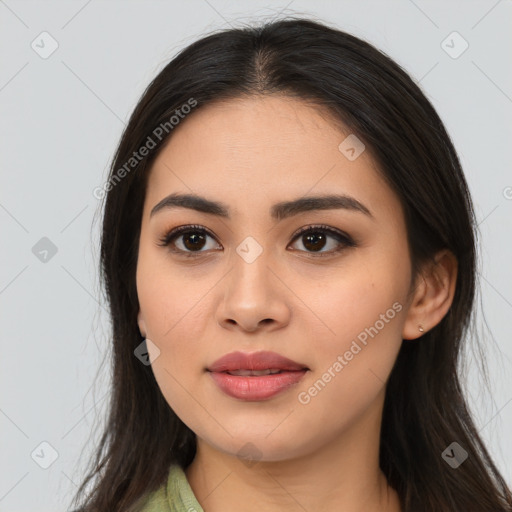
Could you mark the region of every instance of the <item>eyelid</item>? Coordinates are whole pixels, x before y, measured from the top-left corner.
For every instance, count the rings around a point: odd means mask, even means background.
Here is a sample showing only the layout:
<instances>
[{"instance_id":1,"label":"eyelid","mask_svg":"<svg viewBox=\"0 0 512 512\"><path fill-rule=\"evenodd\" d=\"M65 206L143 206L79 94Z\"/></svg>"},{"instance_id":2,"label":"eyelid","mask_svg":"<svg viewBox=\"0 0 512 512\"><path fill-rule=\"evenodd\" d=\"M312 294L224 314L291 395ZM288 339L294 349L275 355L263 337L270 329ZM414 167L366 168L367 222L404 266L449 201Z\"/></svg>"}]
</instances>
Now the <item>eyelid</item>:
<instances>
[{"instance_id":1,"label":"eyelid","mask_svg":"<svg viewBox=\"0 0 512 512\"><path fill-rule=\"evenodd\" d=\"M201 225L194 224L192 225L182 225L167 231L163 237L159 239L159 246L166 246L170 244L171 240L178 237L179 235L195 231L202 231L212 238L220 245L220 243L215 235L207 228ZM193 254L193 251L188 252ZM183 252L182 250L178 252Z\"/></svg>"},{"instance_id":2,"label":"eyelid","mask_svg":"<svg viewBox=\"0 0 512 512\"><path fill-rule=\"evenodd\" d=\"M344 239L345 241L353 243L352 238L346 233L336 228L330 226L319 224L304 226L295 232L292 236L292 241L301 235L306 232L318 230L316 231L322 231L327 232L340 238Z\"/></svg>"}]
</instances>

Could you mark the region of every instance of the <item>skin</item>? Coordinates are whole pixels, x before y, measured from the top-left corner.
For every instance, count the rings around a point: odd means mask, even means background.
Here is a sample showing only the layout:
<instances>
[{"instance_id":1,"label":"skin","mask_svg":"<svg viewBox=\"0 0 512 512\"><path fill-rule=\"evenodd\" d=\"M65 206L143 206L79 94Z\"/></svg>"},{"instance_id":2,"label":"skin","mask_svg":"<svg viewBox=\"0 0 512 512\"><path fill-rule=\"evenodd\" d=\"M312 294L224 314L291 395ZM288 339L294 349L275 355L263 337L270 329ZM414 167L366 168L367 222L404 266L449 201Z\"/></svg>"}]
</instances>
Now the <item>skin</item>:
<instances>
[{"instance_id":1,"label":"skin","mask_svg":"<svg viewBox=\"0 0 512 512\"><path fill-rule=\"evenodd\" d=\"M386 382L403 341L420 338L419 323L426 333L442 319L452 303L456 277L456 261L448 251L439 252L434 262L425 265L420 276L412 276L403 210L397 196L382 179L368 148L352 162L337 147L350 132L342 129L324 111L296 99L278 95L231 100L202 107L179 124L154 163L149 176L142 221L137 270L137 287L140 306L138 322L141 333L161 350L151 367L168 405L197 434L197 454L185 474L204 511L400 511L399 499L378 466L379 437ZM260 402L237 400L221 392L205 369L218 358L235 350L249 352L272 350L311 369L300 382L275 397ZM303 195L348 194L364 204L373 216L344 209L316 210L277 221L270 216L271 205ZM402 308L306 405L299 400L350 347L353 340L397 302ZM300 227L323 224L349 234L357 244L325 257L318 256L303 237L293 238ZM175 227L191 224L203 225L215 235L190 259L159 245L160 239ZM185 208L165 209L150 217L151 209L169 193L194 193L226 204L231 210L230 220ZM264 251L250 264L235 251L248 235L254 238ZM341 245L328 233L325 246L317 249L326 252ZM174 241L174 247L193 252L180 235ZM252 454L252 462L236 456L244 445Z\"/></svg>"}]
</instances>

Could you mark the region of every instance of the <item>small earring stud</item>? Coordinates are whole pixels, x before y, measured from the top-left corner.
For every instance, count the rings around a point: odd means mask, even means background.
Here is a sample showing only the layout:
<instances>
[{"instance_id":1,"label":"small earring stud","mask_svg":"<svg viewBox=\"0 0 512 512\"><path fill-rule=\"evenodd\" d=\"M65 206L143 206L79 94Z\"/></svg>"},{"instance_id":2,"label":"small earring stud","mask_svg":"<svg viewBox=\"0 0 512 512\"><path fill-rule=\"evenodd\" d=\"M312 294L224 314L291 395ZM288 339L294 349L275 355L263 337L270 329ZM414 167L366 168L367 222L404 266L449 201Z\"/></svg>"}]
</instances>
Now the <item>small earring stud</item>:
<instances>
[{"instance_id":1,"label":"small earring stud","mask_svg":"<svg viewBox=\"0 0 512 512\"><path fill-rule=\"evenodd\" d=\"M424 331L424 329L422 325L421 324L418 326L418 330L423 333Z\"/></svg>"}]
</instances>

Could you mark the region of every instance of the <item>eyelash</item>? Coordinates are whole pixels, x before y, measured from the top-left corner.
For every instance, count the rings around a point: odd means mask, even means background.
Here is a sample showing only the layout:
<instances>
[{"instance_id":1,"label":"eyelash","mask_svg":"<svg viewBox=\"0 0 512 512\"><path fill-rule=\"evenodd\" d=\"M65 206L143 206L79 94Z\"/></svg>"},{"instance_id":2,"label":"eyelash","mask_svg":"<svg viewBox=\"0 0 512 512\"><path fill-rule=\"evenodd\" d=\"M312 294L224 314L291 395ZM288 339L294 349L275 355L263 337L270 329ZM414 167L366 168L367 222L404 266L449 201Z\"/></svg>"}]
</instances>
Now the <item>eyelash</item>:
<instances>
[{"instance_id":1,"label":"eyelash","mask_svg":"<svg viewBox=\"0 0 512 512\"><path fill-rule=\"evenodd\" d=\"M292 242L304 234L309 232L316 233L320 232L334 237L341 245L337 248L333 250L321 252L317 252L298 250L300 252L304 252L315 257L324 257L331 256L340 252L347 248L357 246L352 238L342 232L325 225L305 226L293 235ZM170 245L172 241L182 235L190 233L205 233L219 243L211 232L203 226L197 225L184 225L171 230L160 239L158 245L165 247ZM169 250L174 253L180 253L186 257L197 257L207 251L185 251L173 248Z\"/></svg>"}]
</instances>

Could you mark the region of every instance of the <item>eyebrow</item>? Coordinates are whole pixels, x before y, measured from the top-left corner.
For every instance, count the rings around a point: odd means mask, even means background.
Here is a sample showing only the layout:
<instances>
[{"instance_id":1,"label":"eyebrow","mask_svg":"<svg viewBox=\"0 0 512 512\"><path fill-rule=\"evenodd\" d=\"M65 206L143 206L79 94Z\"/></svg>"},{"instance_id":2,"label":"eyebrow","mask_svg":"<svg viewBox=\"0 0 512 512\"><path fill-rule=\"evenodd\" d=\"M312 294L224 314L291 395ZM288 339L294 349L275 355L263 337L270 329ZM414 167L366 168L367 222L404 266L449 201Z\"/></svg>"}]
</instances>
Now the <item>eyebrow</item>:
<instances>
[{"instance_id":1,"label":"eyebrow","mask_svg":"<svg viewBox=\"0 0 512 512\"><path fill-rule=\"evenodd\" d=\"M322 196L305 196L294 200L281 202L274 204L271 208L270 213L272 218L278 220L284 219L305 212L318 210L343 209L362 213L373 219L374 218L369 209L353 197L346 195L324 195ZM229 219L230 217L230 210L228 206L220 202L210 200L194 194L180 194L177 193L169 195L156 204L151 210L150 217L163 210L179 207L186 208L213 215Z\"/></svg>"}]
</instances>

